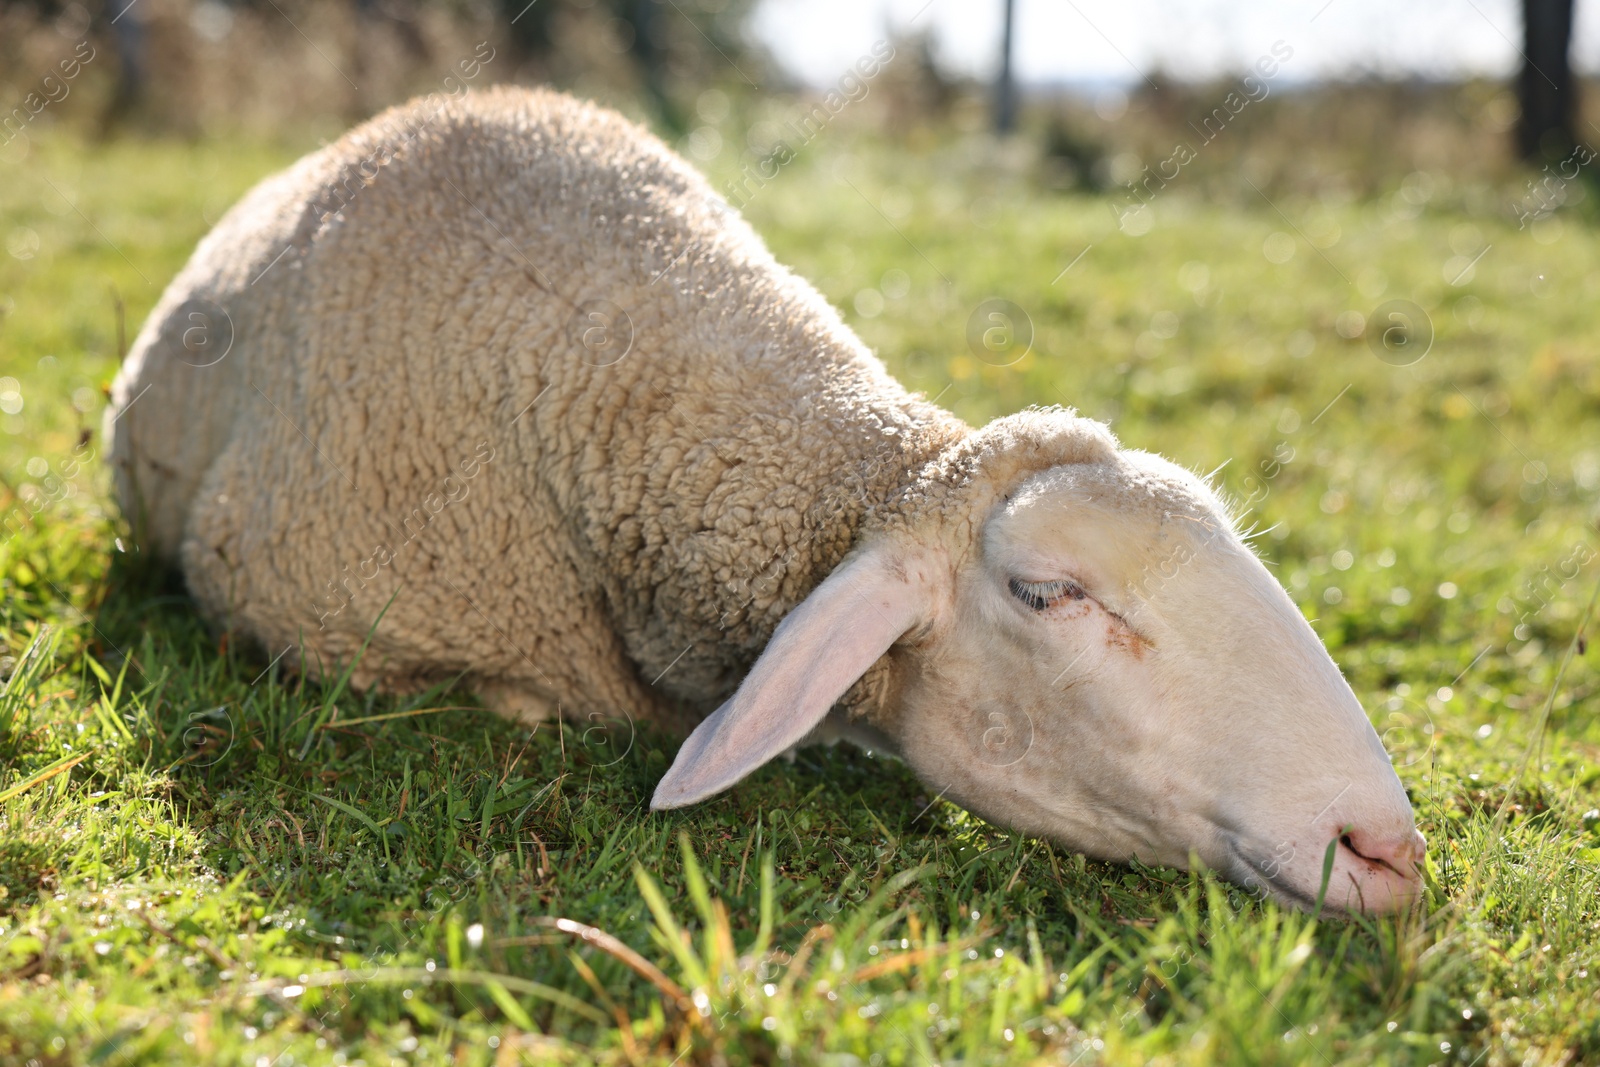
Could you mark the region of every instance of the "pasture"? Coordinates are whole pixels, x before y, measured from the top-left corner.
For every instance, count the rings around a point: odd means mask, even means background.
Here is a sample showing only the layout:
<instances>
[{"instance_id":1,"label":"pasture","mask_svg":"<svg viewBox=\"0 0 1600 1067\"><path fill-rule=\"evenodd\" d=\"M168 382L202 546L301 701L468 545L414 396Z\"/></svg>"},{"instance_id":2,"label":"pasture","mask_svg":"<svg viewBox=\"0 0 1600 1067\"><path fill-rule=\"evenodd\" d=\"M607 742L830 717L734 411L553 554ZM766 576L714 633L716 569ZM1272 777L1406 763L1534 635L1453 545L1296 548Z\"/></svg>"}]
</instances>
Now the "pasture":
<instances>
[{"instance_id":1,"label":"pasture","mask_svg":"<svg viewBox=\"0 0 1600 1067\"><path fill-rule=\"evenodd\" d=\"M1204 194L1179 179L1135 213L1118 193L1064 192L955 135L892 150L841 128L807 147L744 206L780 259L814 281L902 380L976 423L1030 404L1069 404L1111 423L1123 442L1219 475L1270 562L1348 676L1394 759L1428 839L1428 908L1398 919L1317 922L1200 874L1103 864L985 824L927 792L904 767L850 750L809 750L703 805L660 816L645 809L675 743L646 728L511 726L449 690L401 700L306 684L284 661L206 631L173 578L143 563L110 503L98 421L119 353L195 243L240 193L311 146L241 139L88 141L41 133L0 164L0 773L0 1063L780 1063L1559 1064L1600 1060L1600 655L1590 639L1600 574L1600 252L1591 197L1521 226L1512 206L1521 193L1420 170L1372 195ZM1011 303L1002 336L980 305Z\"/></svg>"}]
</instances>

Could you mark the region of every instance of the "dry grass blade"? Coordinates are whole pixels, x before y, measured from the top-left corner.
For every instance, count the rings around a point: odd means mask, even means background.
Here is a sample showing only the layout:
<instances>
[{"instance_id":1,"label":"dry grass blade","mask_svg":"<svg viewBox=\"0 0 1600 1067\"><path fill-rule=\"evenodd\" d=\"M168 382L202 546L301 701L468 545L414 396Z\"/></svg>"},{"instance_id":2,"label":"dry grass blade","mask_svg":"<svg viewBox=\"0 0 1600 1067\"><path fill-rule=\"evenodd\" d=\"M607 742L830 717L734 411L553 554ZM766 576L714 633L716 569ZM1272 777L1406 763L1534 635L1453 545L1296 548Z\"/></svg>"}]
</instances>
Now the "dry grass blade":
<instances>
[{"instance_id":1,"label":"dry grass blade","mask_svg":"<svg viewBox=\"0 0 1600 1067\"><path fill-rule=\"evenodd\" d=\"M625 1054L632 1065L640 1063L637 1045L633 1036L633 1024L626 1012L610 995L593 970L575 951L569 954L570 961L586 983L617 1021L618 1035L622 1043Z\"/></svg>"},{"instance_id":2,"label":"dry grass blade","mask_svg":"<svg viewBox=\"0 0 1600 1067\"><path fill-rule=\"evenodd\" d=\"M89 757L90 753L85 752L69 757L64 757L30 777L0 793L0 801L9 800L41 783L67 771Z\"/></svg>"},{"instance_id":3,"label":"dry grass blade","mask_svg":"<svg viewBox=\"0 0 1600 1067\"><path fill-rule=\"evenodd\" d=\"M470 706L439 706L441 707L423 708L382 714L353 719L337 719L321 724L316 728L324 730L347 727L448 711L481 711L481 708Z\"/></svg>"},{"instance_id":4,"label":"dry grass blade","mask_svg":"<svg viewBox=\"0 0 1600 1067\"><path fill-rule=\"evenodd\" d=\"M549 927L576 938L607 953L653 985L674 1008L691 1017L697 1017L691 1000L686 991L652 963L614 936L598 928L565 918L546 916L533 919L536 924ZM501 939L498 944L507 945L529 942L524 938Z\"/></svg>"},{"instance_id":5,"label":"dry grass blade","mask_svg":"<svg viewBox=\"0 0 1600 1067\"><path fill-rule=\"evenodd\" d=\"M983 936L975 936L900 953L861 967L852 974L849 981L861 982L886 975L904 971L952 952L961 952L978 944L983 940Z\"/></svg>"}]
</instances>

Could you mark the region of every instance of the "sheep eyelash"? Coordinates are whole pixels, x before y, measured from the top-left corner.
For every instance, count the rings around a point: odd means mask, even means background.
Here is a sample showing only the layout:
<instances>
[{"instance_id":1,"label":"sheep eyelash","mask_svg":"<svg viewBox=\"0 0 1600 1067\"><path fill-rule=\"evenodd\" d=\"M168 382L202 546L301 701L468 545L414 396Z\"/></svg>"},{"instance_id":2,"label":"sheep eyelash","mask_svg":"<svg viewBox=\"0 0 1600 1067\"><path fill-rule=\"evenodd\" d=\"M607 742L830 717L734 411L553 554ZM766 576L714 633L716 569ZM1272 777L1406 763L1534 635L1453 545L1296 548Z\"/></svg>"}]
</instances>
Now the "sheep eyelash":
<instances>
[{"instance_id":1,"label":"sheep eyelash","mask_svg":"<svg viewBox=\"0 0 1600 1067\"><path fill-rule=\"evenodd\" d=\"M1017 578L1011 578L1008 583L1011 593L1034 611L1042 611L1065 600L1085 600L1088 594L1078 583L1070 579L1063 579L1041 582L1027 582Z\"/></svg>"}]
</instances>

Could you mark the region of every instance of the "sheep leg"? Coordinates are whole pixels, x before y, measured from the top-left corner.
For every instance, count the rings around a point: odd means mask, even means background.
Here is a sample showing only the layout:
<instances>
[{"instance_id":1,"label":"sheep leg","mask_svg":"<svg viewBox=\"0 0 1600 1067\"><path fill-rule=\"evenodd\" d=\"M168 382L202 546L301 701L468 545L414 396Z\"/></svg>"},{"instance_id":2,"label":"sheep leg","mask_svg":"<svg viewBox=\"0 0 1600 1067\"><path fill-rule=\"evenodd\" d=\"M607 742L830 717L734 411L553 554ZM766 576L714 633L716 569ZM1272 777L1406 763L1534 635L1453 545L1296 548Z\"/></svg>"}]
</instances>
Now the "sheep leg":
<instances>
[{"instance_id":1,"label":"sheep leg","mask_svg":"<svg viewBox=\"0 0 1600 1067\"><path fill-rule=\"evenodd\" d=\"M486 707L498 714L512 720L532 724L555 720L559 714L556 702L523 682L510 679L494 678L478 680L473 685L473 690Z\"/></svg>"}]
</instances>

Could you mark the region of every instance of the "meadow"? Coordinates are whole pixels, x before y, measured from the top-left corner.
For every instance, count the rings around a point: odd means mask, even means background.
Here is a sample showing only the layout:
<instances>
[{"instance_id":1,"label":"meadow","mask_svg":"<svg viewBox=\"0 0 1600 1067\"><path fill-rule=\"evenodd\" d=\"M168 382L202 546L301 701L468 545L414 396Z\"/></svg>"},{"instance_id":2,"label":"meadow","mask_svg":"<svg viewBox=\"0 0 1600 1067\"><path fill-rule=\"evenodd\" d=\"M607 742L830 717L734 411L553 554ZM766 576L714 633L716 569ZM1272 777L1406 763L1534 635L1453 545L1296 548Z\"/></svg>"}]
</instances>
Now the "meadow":
<instances>
[{"instance_id":1,"label":"meadow","mask_svg":"<svg viewBox=\"0 0 1600 1067\"><path fill-rule=\"evenodd\" d=\"M448 689L399 700L320 685L198 621L178 579L141 559L110 499L98 424L121 351L195 243L240 193L313 143L238 137L91 141L44 129L0 153L0 996L0 1062L21 1064L776 1063L1565 1064L1600 1060L1600 655L1589 641L1600 582L1600 249L1592 196L1519 216L1521 188L1424 168L1357 195L1175 180L1136 210L1121 193L1063 189L982 137L950 135L891 145L841 127L802 149L743 208L778 256L817 284L901 379L976 423L1030 404L1067 404L1112 424L1122 441L1219 474L1268 560L1346 672L1392 756L1429 840L1427 905L1411 915L1340 922L1287 911L1201 873L1104 864L987 824L932 796L900 765L850 750L809 750L697 808L652 816L645 806L676 742L651 730L509 725Z\"/></svg>"}]
</instances>

